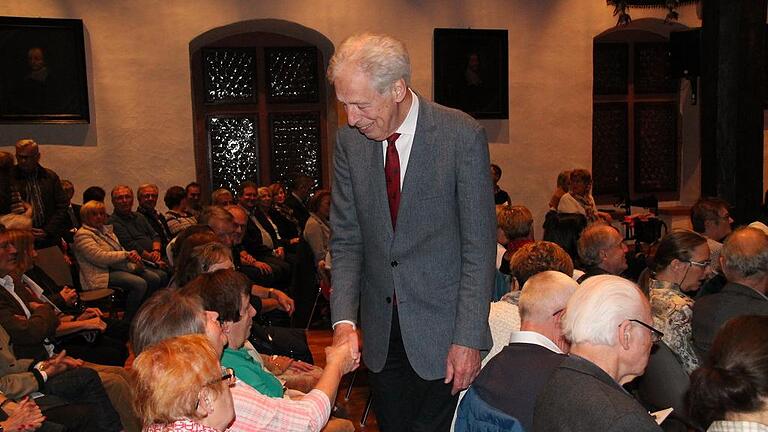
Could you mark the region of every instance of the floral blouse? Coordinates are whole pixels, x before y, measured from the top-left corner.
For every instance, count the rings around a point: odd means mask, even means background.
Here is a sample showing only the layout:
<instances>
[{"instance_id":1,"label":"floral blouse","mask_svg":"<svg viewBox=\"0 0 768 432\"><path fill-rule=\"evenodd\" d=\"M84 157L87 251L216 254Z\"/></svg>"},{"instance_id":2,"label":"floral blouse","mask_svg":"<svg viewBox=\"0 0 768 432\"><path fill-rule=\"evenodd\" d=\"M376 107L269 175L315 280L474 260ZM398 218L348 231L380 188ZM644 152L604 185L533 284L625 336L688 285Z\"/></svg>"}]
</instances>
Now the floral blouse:
<instances>
[{"instance_id":1,"label":"floral blouse","mask_svg":"<svg viewBox=\"0 0 768 432\"><path fill-rule=\"evenodd\" d=\"M681 292L678 284L654 279L650 279L650 301L655 327L664 333L663 341L677 356L684 370L689 374L698 367L699 361L693 348L691 324L694 300Z\"/></svg>"}]
</instances>

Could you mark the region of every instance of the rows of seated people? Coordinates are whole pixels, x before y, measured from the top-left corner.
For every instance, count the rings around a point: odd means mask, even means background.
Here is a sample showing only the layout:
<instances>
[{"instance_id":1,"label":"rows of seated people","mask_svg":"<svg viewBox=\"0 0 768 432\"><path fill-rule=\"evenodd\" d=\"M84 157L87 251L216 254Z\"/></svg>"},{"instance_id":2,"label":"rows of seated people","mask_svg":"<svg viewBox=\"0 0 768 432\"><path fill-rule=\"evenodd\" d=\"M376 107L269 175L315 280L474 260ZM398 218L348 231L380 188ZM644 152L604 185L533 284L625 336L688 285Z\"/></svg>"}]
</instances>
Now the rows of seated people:
<instances>
[{"instance_id":1,"label":"rows of seated people","mask_svg":"<svg viewBox=\"0 0 768 432\"><path fill-rule=\"evenodd\" d=\"M246 181L234 193L223 189L213 192L210 206L201 205L200 185L171 186L165 193L166 214L157 210L159 187L148 183L137 187L137 209L131 187L117 184L109 193L114 213L106 214L106 191L96 185L83 191L83 205L73 204L74 186L40 164L40 149L32 140L20 140L16 147L16 165L9 154L0 154L0 274L0 364L0 425L4 430L137 431L179 412L157 413L163 403L148 407L139 405L147 391L125 367L130 367L129 344L137 356L149 344L192 333L204 334L219 358L215 361L233 369L232 396L238 420L228 419L229 430L355 430L349 421L330 416L340 378L359 363L359 357L343 342L329 349L325 369L314 366L303 329L259 325L253 318L276 311L275 320L291 318L302 303L292 298L296 273L312 273L327 260L330 193L320 189L308 200L314 181L306 176L298 176L290 196L280 183L263 188ZM79 287L62 286L35 261L38 251L61 248L62 263L71 262ZM108 313L82 299L102 289L121 292L122 304ZM182 408L182 401L172 401L172 410L182 409L185 418L199 419L207 426L210 419L198 410L211 400L200 395L200 400ZM314 277L309 281L310 297L301 326L306 324L317 291ZM171 388L160 388L158 396L170 403ZM300 258L307 267L298 267Z\"/></svg>"},{"instance_id":2,"label":"rows of seated people","mask_svg":"<svg viewBox=\"0 0 768 432\"><path fill-rule=\"evenodd\" d=\"M564 193L555 193L544 227L544 241L534 241L532 212L523 205L497 205L497 287L489 318L494 345L479 375L460 401L454 424L459 431L500 430L569 431L618 430L727 431L765 430L768 361L762 343L768 319L754 316L768 316L768 227L759 221L732 231L728 202L715 198L702 198L691 207L691 230L672 230L650 246L639 279L629 275L627 257L631 255L623 234L597 211L588 188L576 187L580 209L561 205ZM573 170L570 177L571 192L575 183L591 185L587 170ZM647 413L673 408L654 419ZM719 332L745 340L738 344ZM737 328L754 333L736 336ZM567 190L570 182L557 182Z\"/></svg>"}]
</instances>

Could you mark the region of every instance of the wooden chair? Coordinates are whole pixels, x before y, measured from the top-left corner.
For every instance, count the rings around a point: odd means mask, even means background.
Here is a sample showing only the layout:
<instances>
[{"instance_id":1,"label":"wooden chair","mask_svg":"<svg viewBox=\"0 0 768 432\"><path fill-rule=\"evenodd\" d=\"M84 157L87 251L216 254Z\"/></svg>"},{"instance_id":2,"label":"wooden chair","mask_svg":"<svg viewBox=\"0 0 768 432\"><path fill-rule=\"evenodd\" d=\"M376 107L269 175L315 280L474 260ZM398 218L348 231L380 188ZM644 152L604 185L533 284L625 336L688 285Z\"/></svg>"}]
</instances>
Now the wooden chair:
<instances>
[{"instance_id":1,"label":"wooden chair","mask_svg":"<svg viewBox=\"0 0 768 432\"><path fill-rule=\"evenodd\" d=\"M76 289L80 300L84 304L93 306L102 305L107 305L107 309L112 313L116 302L116 293L114 289L109 288L94 290L83 291L79 283L75 283L72 274L79 274L79 269L76 263L69 264L60 248L56 246L52 246L46 248L37 250L38 256L36 260L37 265L43 270L60 286L67 285Z\"/></svg>"}]
</instances>

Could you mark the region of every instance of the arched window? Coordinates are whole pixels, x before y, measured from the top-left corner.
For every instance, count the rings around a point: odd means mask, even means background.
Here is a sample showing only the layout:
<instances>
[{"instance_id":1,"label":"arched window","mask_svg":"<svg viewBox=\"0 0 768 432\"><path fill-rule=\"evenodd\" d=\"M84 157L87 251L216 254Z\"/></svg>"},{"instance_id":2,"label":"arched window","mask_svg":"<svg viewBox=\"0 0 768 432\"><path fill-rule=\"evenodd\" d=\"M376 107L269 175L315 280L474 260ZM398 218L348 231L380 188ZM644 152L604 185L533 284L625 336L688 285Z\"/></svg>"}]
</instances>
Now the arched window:
<instances>
[{"instance_id":1,"label":"arched window","mask_svg":"<svg viewBox=\"0 0 768 432\"><path fill-rule=\"evenodd\" d=\"M238 27L219 32L210 32L198 38L190 45L196 168L198 180L206 193L222 186L234 191L241 182L248 180L265 185L274 182L286 183L294 175L300 173L313 177L318 185L327 184L327 130L328 92L323 73L325 53L330 43L320 48L311 42L277 32L249 31L249 23L239 23Z\"/></svg>"},{"instance_id":2,"label":"arched window","mask_svg":"<svg viewBox=\"0 0 768 432\"><path fill-rule=\"evenodd\" d=\"M627 25L610 29L594 38L593 53L593 112L592 167L594 187L593 193L598 201L615 202L618 197L636 198L653 194L660 200L679 200L680 170L680 125L679 98L680 80L672 77L669 59L669 32L688 29L680 24L668 24L656 19L639 19Z\"/></svg>"}]
</instances>

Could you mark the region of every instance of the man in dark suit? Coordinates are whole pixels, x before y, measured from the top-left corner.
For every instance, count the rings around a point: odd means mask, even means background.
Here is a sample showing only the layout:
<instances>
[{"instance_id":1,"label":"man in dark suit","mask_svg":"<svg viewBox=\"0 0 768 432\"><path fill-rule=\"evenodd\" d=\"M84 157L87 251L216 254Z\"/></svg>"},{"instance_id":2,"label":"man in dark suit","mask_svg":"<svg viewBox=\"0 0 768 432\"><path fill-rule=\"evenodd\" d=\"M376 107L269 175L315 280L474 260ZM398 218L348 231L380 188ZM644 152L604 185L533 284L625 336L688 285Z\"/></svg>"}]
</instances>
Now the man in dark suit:
<instances>
[{"instance_id":1,"label":"man in dark suit","mask_svg":"<svg viewBox=\"0 0 768 432\"><path fill-rule=\"evenodd\" d=\"M562 431L577 432L608 431L648 431L661 432L660 428L640 403L621 387L644 372L652 346L663 335L651 326L653 322L649 302L634 283L615 275L599 275L588 279L569 299L563 319L564 334L572 343L569 357L555 370L535 404L533 430L552 432Z\"/></svg>"},{"instance_id":2,"label":"man in dark suit","mask_svg":"<svg viewBox=\"0 0 768 432\"><path fill-rule=\"evenodd\" d=\"M331 301L335 340L345 339L360 323L363 331L363 357L369 370L378 423L384 431L449 430L458 391L469 386L480 370L480 351L491 347L488 319L490 294L494 284L495 224L488 146L483 128L466 114L421 99L409 88L410 62L404 44L388 36L367 34L351 37L341 44L329 64L328 77L335 87L337 99L344 105L349 127L340 129L336 140L331 218L332 235L331 242L333 291Z\"/></svg>"},{"instance_id":3,"label":"man in dark suit","mask_svg":"<svg viewBox=\"0 0 768 432\"><path fill-rule=\"evenodd\" d=\"M768 238L760 229L746 227L736 230L728 237L720 253L720 266L728 282L719 293L705 296L697 300L693 307L692 328L694 348L700 359L704 359L711 346L717 332L728 319L743 315L768 315L768 298L765 293L768 286Z\"/></svg>"},{"instance_id":4,"label":"man in dark suit","mask_svg":"<svg viewBox=\"0 0 768 432\"><path fill-rule=\"evenodd\" d=\"M299 227L303 230L310 215L307 205L311 190L314 186L315 182L312 177L303 174L299 174L294 178L290 193L286 196L285 204L290 207L299 224Z\"/></svg>"},{"instance_id":5,"label":"man in dark suit","mask_svg":"<svg viewBox=\"0 0 768 432\"><path fill-rule=\"evenodd\" d=\"M507 346L488 362L468 391L475 393L478 398L492 407L518 420L526 431L533 431L533 415L536 398L556 368L561 364L570 348L562 333L561 318L568 300L579 286L571 277L556 271L544 271L533 276L524 284L519 301L521 321L520 331L513 332ZM458 408L456 430L472 430L477 421L476 416L482 413L481 404L472 403L477 399L464 398Z\"/></svg>"}]
</instances>

